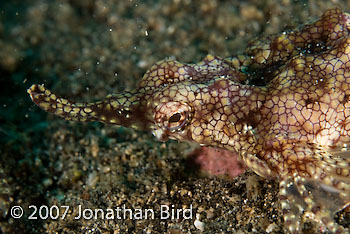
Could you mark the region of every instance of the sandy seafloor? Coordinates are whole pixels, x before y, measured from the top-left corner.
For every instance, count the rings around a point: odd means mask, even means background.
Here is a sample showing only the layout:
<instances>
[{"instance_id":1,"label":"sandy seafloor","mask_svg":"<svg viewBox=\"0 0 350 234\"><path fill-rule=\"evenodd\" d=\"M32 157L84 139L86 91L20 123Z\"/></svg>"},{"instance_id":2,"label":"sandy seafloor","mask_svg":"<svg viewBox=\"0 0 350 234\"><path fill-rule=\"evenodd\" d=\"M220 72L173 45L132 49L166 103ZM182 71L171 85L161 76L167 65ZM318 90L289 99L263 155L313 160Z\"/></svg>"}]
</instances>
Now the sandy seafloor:
<instances>
[{"instance_id":1,"label":"sandy seafloor","mask_svg":"<svg viewBox=\"0 0 350 234\"><path fill-rule=\"evenodd\" d=\"M169 1L89 0L15 0L0 2L0 85L1 89L0 116L0 233L192 233L286 233L277 197L277 184L257 176L249 170L234 179L204 175L187 159L194 146L186 143L168 142L157 142L151 134L124 128L96 123L83 124L68 122L47 114L32 104L26 90L32 83L43 83L58 94L80 101L90 101L100 99L110 93L132 89L148 68L157 61L170 56L184 62L198 62L209 53L223 57L236 54L244 49L248 41L257 36L277 33L316 19L326 9L336 6L350 12L350 3L346 1L326 1L260 0L242 1L206 0L202 1L178 0ZM155 219L112 219L100 218L87 220L74 218L77 214L79 205L86 209L130 208L153 209L156 215ZM33 209L29 209L28 205L43 206L69 206L70 210L64 219L27 219ZM158 216L161 204L182 208L193 207L193 219L169 219L161 220ZM11 218L9 208L17 204L24 208L24 216L19 219ZM315 233L319 227L313 220L305 220L304 233ZM349 227L349 213L343 212L337 215L337 222Z\"/></svg>"}]
</instances>

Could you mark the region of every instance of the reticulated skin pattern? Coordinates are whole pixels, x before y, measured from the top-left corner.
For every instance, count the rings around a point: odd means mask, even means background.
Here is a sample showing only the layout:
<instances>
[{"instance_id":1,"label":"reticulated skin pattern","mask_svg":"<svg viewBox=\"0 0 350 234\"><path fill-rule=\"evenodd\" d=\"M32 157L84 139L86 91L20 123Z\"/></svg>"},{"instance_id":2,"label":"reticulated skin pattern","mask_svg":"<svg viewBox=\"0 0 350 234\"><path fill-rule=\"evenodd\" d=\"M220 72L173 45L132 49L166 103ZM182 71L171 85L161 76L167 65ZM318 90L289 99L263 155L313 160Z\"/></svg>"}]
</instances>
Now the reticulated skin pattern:
<instances>
[{"instance_id":1,"label":"reticulated skin pattern","mask_svg":"<svg viewBox=\"0 0 350 234\"><path fill-rule=\"evenodd\" d=\"M348 206L350 202L350 69L350 14L344 13L339 9L330 9L317 21L293 31L284 32L268 40L262 39L250 43L244 54L224 59L209 55L201 62L193 64L186 64L170 59L159 61L148 70L134 91L109 95L104 100L93 103L77 103L57 96L42 85L34 85L27 89L32 99L40 108L69 120L84 122L97 121L150 131L160 140L175 139L182 141L193 141L205 146L223 148L236 152L247 166L261 176L278 180L281 207L286 227L291 233L302 233L302 215L310 215L332 233L350 233L334 221L334 214Z\"/></svg>"}]
</instances>

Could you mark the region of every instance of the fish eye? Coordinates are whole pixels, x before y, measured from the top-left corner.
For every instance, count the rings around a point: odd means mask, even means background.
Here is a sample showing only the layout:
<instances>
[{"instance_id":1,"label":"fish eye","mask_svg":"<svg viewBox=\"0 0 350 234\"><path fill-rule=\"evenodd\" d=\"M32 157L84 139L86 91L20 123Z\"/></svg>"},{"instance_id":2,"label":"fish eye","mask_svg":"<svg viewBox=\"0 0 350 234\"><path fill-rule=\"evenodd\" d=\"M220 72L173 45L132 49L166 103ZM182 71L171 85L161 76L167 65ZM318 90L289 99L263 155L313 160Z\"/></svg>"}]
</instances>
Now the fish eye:
<instances>
[{"instance_id":1,"label":"fish eye","mask_svg":"<svg viewBox=\"0 0 350 234\"><path fill-rule=\"evenodd\" d=\"M174 114L169 118L168 122L171 123L175 123L180 121L181 119L181 114L180 113L176 113Z\"/></svg>"},{"instance_id":2,"label":"fish eye","mask_svg":"<svg viewBox=\"0 0 350 234\"><path fill-rule=\"evenodd\" d=\"M165 126L168 130L172 131L175 131L184 127L188 120L188 112L182 111L183 112L178 112L170 116L167 122L166 124L165 122Z\"/></svg>"},{"instance_id":3,"label":"fish eye","mask_svg":"<svg viewBox=\"0 0 350 234\"><path fill-rule=\"evenodd\" d=\"M184 129L183 128L190 122L191 116L191 108L188 104L179 102L166 102L168 103L163 103L157 106L155 114L155 120L158 125L158 126L171 132L179 131Z\"/></svg>"}]
</instances>

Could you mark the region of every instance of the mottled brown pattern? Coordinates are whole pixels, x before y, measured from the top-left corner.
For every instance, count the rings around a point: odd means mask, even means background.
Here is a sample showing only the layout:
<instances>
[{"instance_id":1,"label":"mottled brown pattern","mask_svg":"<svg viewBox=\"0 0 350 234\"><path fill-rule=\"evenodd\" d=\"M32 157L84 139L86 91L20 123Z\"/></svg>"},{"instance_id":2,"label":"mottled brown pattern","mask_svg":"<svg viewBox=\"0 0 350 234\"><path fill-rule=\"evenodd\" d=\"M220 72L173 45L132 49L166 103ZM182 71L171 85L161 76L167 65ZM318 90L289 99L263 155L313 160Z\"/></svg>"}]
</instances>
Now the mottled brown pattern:
<instances>
[{"instance_id":1,"label":"mottled brown pattern","mask_svg":"<svg viewBox=\"0 0 350 234\"><path fill-rule=\"evenodd\" d=\"M58 97L40 85L33 85L28 91L36 104L43 109L69 120L84 122L89 121L96 121L152 131L159 140L175 139L193 141L203 145L224 148L237 152L244 163L258 174L266 178L278 179L280 184L280 198L286 226L292 234L301 232L302 215L307 215L324 224L333 233L349 232L334 222L333 214L350 204L350 158L348 154L348 146L350 139L350 70L350 35L350 15L334 8L325 12L321 19L296 31L284 32L270 40L261 39L250 44L245 54L225 59L209 55L201 62L194 64L185 64L169 59L158 62L146 73L135 91L109 96L104 100L96 103L77 103Z\"/></svg>"}]
</instances>

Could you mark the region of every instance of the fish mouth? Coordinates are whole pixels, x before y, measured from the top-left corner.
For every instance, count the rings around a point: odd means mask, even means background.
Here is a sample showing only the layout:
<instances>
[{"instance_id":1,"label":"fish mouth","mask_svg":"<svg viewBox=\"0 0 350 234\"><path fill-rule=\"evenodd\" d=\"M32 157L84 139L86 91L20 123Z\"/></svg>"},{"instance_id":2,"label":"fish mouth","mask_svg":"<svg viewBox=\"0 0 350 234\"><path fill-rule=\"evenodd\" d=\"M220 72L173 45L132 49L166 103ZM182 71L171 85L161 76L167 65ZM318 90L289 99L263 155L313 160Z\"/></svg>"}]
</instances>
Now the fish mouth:
<instances>
[{"instance_id":1,"label":"fish mouth","mask_svg":"<svg viewBox=\"0 0 350 234\"><path fill-rule=\"evenodd\" d=\"M168 140L169 138L165 131L163 129L159 128L152 130L152 134L156 137L158 141L164 142Z\"/></svg>"}]
</instances>

